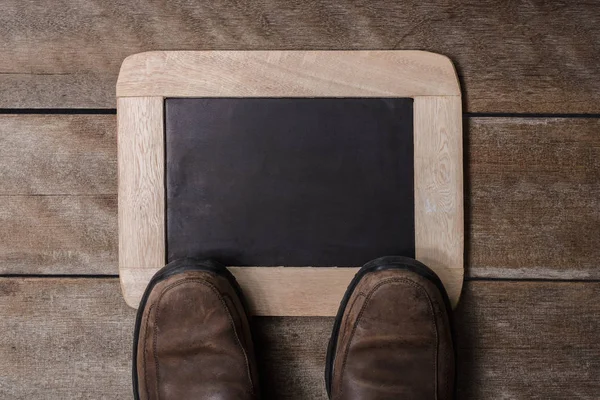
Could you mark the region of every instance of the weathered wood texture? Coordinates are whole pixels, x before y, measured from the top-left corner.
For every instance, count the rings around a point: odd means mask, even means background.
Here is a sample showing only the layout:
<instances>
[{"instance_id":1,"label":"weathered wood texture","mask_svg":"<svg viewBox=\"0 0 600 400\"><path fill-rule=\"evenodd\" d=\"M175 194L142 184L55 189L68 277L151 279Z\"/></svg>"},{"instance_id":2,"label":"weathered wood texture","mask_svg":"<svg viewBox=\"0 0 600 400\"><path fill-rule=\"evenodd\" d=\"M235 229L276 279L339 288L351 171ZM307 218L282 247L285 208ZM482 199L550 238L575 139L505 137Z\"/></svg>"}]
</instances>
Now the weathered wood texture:
<instances>
[{"instance_id":1,"label":"weathered wood texture","mask_svg":"<svg viewBox=\"0 0 600 400\"><path fill-rule=\"evenodd\" d=\"M117 274L117 194L116 120L113 115L0 115L0 273L53 274Z\"/></svg>"},{"instance_id":2,"label":"weathered wood texture","mask_svg":"<svg viewBox=\"0 0 600 400\"><path fill-rule=\"evenodd\" d=\"M458 334L458 373L459 399L597 399L600 392L600 342L598 338L600 326L600 283L575 283L506 281L502 282L471 282L467 284L457 311L456 325Z\"/></svg>"},{"instance_id":3,"label":"weathered wood texture","mask_svg":"<svg viewBox=\"0 0 600 400\"><path fill-rule=\"evenodd\" d=\"M117 279L34 279L8 278L0 280L0 310L2 322L0 326L0 398L8 399L131 399L130 383L131 355L134 311L125 304L120 295Z\"/></svg>"},{"instance_id":4,"label":"weathered wood texture","mask_svg":"<svg viewBox=\"0 0 600 400\"><path fill-rule=\"evenodd\" d=\"M467 254L470 276L487 277L535 278L572 278L576 279L599 278L600 242L600 119L538 119L478 118L468 120L466 168L465 175L470 182L467 196Z\"/></svg>"},{"instance_id":5,"label":"weathered wood texture","mask_svg":"<svg viewBox=\"0 0 600 400\"><path fill-rule=\"evenodd\" d=\"M0 196L0 273L25 274L117 274L117 195L96 196Z\"/></svg>"},{"instance_id":6,"label":"weathered wood texture","mask_svg":"<svg viewBox=\"0 0 600 400\"><path fill-rule=\"evenodd\" d=\"M459 399L508 398L568 398L595 399L600 389L600 345L597 333L600 329L600 283L513 282L468 282L457 312ZM4 399L118 399L131 397L130 364L134 311L124 304L117 279L9 278L0 280L0 386L0 397ZM258 318L253 321L259 351L263 385L269 399L326 399L323 377L326 348L333 320L329 318Z\"/></svg>"},{"instance_id":7,"label":"weathered wood texture","mask_svg":"<svg viewBox=\"0 0 600 400\"><path fill-rule=\"evenodd\" d=\"M323 317L263 317L252 320L253 335L258 349L259 376L264 399L327 399L324 377L324 369L327 347L333 324L333 318Z\"/></svg>"},{"instance_id":8,"label":"weathered wood texture","mask_svg":"<svg viewBox=\"0 0 600 400\"><path fill-rule=\"evenodd\" d=\"M600 258L599 232L600 224L600 120L575 118L469 118L464 120L465 127L466 249L467 276L518 278L600 278L597 262ZM116 142L113 135L116 129L115 117L92 115L8 116L0 116L0 154L3 160L16 152L20 154L21 164L15 157L0 174L0 273L45 273L117 274ZM38 196L65 194L85 194L89 196ZM89 143L94 143L94 150L85 150ZM61 170L66 168L71 172L66 177ZM39 151L45 151L44 158L35 154ZM89 170L90 163L94 165L94 172Z\"/></svg>"},{"instance_id":9,"label":"weathered wood texture","mask_svg":"<svg viewBox=\"0 0 600 400\"><path fill-rule=\"evenodd\" d=\"M131 350L135 311L125 304L120 291L118 279L22 278L0 279L0 317L3 321L0 327L0 399L131 399ZM254 326L261 356L260 363L265 390L274 399L313 399L324 398L323 367L332 320L327 318L256 319Z\"/></svg>"},{"instance_id":10,"label":"weathered wood texture","mask_svg":"<svg viewBox=\"0 0 600 400\"><path fill-rule=\"evenodd\" d=\"M597 61L600 53L600 4L583 0L564 2L513 2L499 6L496 1L445 1L433 3L414 0L399 2L381 0L358 2L329 0L324 2L265 0L235 3L224 0L205 2L169 1L143 2L78 0L55 2L52 7L41 7L35 2L8 0L3 2L0 18L0 49L4 56L0 61L0 107L114 107L116 78L120 64L126 56L146 50L287 49L422 49L447 55L457 64L466 95L466 110L473 112L551 112L600 113L600 65Z\"/></svg>"},{"instance_id":11,"label":"weathered wood texture","mask_svg":"<svg viewBox=\"0 0 600 400\"><path fill-rule=\"evenodd\" d=\"M115 117L108 115L0 115L0 195L83 195L116 194L117 180L116 137Z\"/></svg>"}]
</instances>

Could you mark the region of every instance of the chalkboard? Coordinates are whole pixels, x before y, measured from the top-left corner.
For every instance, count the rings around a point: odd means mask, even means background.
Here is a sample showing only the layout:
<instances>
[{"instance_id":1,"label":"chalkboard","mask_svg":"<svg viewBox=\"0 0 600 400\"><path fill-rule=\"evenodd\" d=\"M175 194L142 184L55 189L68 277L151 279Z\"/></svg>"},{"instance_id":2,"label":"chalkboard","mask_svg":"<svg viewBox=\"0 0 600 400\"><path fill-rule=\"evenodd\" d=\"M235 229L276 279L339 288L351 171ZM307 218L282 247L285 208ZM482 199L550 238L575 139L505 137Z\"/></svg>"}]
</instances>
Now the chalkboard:
<instances>
[{"instance_id":1,"label":"chalkboard","mask_svg":"<svg viewBox=\"0 0 600 400\"><path fill-rule=\"evenodd\" d=\"M168 261L187 256L214 258L227 265L294 266L358 266L374 258L387 255L415 256L415 230L413 124L413 99L407 98L166 98L165 103L166 248Z\"/></svg>"},{"instance_id":2,"label":"chalkboard","mask_svg":"<svg viewBox=\"0 0 600 400\"><path fill-rule=\"evenodd\" d=\"M447 56L421 51L151 51L125 58L117 82L119 274L125 302L137 308L150 279L165 263L181 257L214 258L227 265L248 298L251 314L269 316L334 316L347 287L360 265L378 256L395 254L417 258L437 273L444 284L454 307L460 297L464 273L464 248L462 99L456 70Z\"/></svg>"}]
</instances>

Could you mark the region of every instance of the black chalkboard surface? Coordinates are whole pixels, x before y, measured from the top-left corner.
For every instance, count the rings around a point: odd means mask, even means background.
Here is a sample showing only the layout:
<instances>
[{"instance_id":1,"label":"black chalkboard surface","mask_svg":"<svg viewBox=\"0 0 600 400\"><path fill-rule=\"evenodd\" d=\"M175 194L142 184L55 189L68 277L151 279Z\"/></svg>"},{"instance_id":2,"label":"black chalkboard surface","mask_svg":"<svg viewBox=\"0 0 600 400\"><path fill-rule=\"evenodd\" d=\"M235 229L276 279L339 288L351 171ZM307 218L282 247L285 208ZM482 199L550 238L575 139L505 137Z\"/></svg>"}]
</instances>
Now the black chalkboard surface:
<instances>
[{"instance_id":1,"label":"black chalkboard surface","mask_svg":"<svg viewBox=\"0 0 600 400\"><path fill-rule=\"evenodd\" d=\"M167 260L189 256L214 258L228 265L357 266L376 257L387 255L414 256L413 99L345 98L173 98L165 100Z\"/></svg>"}]
</instances>

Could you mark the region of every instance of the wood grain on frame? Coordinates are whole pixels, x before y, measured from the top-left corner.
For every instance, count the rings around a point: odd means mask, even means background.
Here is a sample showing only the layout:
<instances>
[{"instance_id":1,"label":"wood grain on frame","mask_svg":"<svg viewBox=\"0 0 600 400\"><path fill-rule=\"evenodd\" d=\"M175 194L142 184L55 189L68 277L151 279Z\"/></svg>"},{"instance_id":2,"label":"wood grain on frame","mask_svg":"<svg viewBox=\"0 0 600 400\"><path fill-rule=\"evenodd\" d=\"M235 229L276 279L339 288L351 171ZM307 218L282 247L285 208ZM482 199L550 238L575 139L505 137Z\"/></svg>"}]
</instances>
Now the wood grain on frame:
<instances>
[{"instance_id":1,"label":"wood grain on frame","mask_svg":"<svg viewBox=\"0 0 600 400\"><path fill-rule=\"evenodd\" d=\"M128 304L136 308L151 275L165 264L164 177L164 147L163 97L414 97L415 161L415 230L416 258L432 268L446 286L453 306L458 303L464 274L463 258L462 149L462 128L460 90L454 67L448 57L421 51L277 51L169 52L159 51L132 55L124 61L117 84L119 144L119 266L124 295ZM327 274L327 279L315 281L315 270L310 268L282 269L268 279L255 279L274 270L264 267L244 267L248 271L238 271L244 289L256 296L252 311L257 315L274 315L319 316L334 315L347 285L357 268L344 269L330 268L319 273ZM141 195L136 195L136 187L120 188L131 185L140 187ZM326 292L326 301L313 301ZM148 135L148 138L131 138L137 135Z\"/></svg>"},{"instance_id":2,"label":"wood grain on frame","mask_svg":"<svg viewBox=\"0 0 600 400\"><path fill-rule=\"evenodd\" d=\"M462 286L464 271L464 231L462 145L462 114L460 97L452 96L440 97L432 96L414 98L414 155L415 227L415 258L434 270L443 282L454 307L458 303Z\"/></svg>"},{"instance_id":3,"label":"wood grain on frame","mask_svg":"<svg viewBox=\"0 0 600 400\"><path fill-rule=\"evenodd\" d=\"M447 56L421 51L156 51L137 54L127 57L123 62L117 83L117 97L136 96L190 97L398 97L460 95L460 89L453 65Z\"/></svg>"},{"instance_id":4,"label":"wood grain on frame","mask_svg":"<svg viewBox=\"0 0 600 400\"><path fill-rule=\"evenodd\" d=\"M165 265L165 210L164 187L164 144L163 99L159 97L118 98L118 213L119 235L119 268L130 270L130 274L124 274L121 279L124 295L128 305L137 306L137 302L133 304L129 286L140 284L136 277L136 271L156 270Z\"/></svg>"},{"instance_id":5,"label":"wood grain on frame","mask_svg":"<svg viewBox=\"0 0 600 400\"><path fill-rule=\"evenodd\" d=\"M358 268L313 267L228 267L242 288L251 314L259 316L332 316L336 314L345 291L358 269ZM120 276L125 292L127 303L136 308L148 283L157 269L127 269L120 270Z\"/></svg>"}]
</instances>

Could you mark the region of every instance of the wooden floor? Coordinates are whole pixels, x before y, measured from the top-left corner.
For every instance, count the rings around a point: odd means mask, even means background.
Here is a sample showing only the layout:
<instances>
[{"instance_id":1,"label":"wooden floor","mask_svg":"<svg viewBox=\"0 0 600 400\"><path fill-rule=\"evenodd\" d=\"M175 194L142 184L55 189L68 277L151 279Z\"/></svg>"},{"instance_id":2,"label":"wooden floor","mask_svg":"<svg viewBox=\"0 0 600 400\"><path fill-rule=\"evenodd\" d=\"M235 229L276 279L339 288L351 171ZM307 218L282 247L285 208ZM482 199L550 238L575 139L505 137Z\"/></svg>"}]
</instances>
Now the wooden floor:
<instances>
[{"instance_id":1,"label":"wooden floor","mask_svg":"<svg viewBox=\"0 0 600 400\"><path fill-rule=\"evenodd\" d=\"M459 395L465 399L600 399L600 3L589 1L550 2L430 1L271 0L228 2L91 0L59 1L47 7L34 1L4 0L0 8L0 189L0 399L130 399L130 355L134 313L121 299L117 274L116 124L114 88L120 62L130 53L159 49L420 49L448 54L458 67L465 97L466 257L467 263L465 289L456 316L459 364ZM262 318L254 321L261 359L263 385L272 399L326 399L323 382L324 354L332 322L329 318Z\"/></svg>"}]
</instances>

